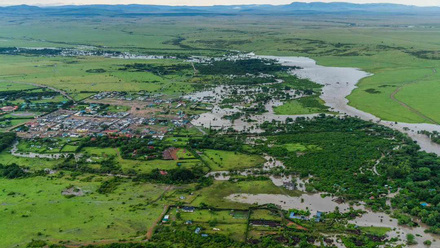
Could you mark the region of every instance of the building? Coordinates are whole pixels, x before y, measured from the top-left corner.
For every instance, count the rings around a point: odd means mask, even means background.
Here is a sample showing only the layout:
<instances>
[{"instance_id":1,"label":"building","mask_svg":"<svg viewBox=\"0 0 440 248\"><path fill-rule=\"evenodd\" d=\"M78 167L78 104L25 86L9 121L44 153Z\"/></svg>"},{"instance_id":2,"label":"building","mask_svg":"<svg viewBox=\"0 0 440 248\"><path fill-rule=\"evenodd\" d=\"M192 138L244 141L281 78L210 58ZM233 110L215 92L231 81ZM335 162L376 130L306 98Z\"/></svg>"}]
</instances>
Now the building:
<instances>
[{"instance_id":1,"label":"building","mask_svg":"<svg viewBox=\"0 0 440 248\"><path fill-rule=\"evenodd\" d=\"M169 215L165 215L162 221L164 223L169 222Z\"/></svg>"},{"instance_id":2,"label":"building","mask_svg":"<svg viewBox=\"0 0 440 248\"><path fill-rule=\"evenodd\" d=\"M317 212L317 213L315 217L315 221L318 222L320 222L322 217L322 212L318 211Z\"/></svg>"},{"instance_id":3,"label":"building","mask_svg":"<svg viewBox=\"0 0 440 248\"><path fill-rule=\"evenodd\" d=\"M283 187L288 190L295 190L295 188L296 188L294 183L290 182L283 182Z\"/></svg>"},{"instance_id":4,"label":"building","mask_svg":"<svg viewBox=\"0 0 440 248\"><path fill-rule=\"evenodd\" d=\"M183 207L182 210L183 212L187 212L191 213L195 211L195 208L193 207Z\"/></svg>"}]
</instances>

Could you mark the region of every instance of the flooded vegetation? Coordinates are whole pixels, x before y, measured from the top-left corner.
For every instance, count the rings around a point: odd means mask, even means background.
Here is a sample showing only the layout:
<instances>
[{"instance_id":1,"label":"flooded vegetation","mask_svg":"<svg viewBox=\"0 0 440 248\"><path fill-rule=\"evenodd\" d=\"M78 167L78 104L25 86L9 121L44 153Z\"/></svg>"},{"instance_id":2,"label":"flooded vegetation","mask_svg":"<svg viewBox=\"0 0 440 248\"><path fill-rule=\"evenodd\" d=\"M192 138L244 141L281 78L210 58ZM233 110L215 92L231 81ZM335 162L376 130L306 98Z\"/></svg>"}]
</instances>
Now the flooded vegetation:
<instances>
[{"instance_id":1,"label":"flooded vegetation","mask_svg":"<svg viewBox=\"0 0 440 248\"><path fill-rule=\"evenodd\" d=\"M295 3L281 6L193 7L144 6L140 5L38 7L26 6L0 7L0 90L0 224L0 247L57 247L144 248L159 247L250 248L317 247L368 248L438 247L440 231L440 161L438 97L438 38L440 9L390 5L312 4Z\"/></svg>"}]
</instances>

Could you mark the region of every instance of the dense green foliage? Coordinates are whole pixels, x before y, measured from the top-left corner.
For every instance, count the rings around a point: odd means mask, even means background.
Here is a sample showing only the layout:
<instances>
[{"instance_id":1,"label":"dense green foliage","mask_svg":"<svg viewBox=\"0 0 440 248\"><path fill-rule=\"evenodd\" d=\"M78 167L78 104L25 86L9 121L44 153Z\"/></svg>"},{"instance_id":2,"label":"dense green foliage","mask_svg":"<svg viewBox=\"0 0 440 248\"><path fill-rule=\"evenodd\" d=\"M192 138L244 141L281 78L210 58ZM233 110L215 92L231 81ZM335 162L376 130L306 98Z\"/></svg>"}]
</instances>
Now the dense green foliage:
<instances>
[{"instance_id":1,"label":"dense green foliage","mask_svg":"<svg viewBox=\"0 0 440 248\"><path fill-rule=\"evenodd\" d=\"M252 59L239 59L237 60L222 60L214 61L208 64L199 64L195 67L201 74L210 75L237 75L254 74L254 75L262 73L265 74L270 74L284 70L288 69L282 66L275 62L270 60Z\"/></svg>"},{"instance_id":2,"label":"dense green foliage","mask_svg":"<svg viewBox=\"0 0 440 248\"><path fill-rule=\"evenodd\" d=\"M124 71L135 72L151 72L157 75L168 75L176 73L181 73L185 71L186 70L192 69L192 66L188 64L176 64L159 66L150 64L135 63L133 64L128 64L118 70Z\"/></svg>"},{"instance_id":3,"label":"dense green foliage","mask_svg":"<svg viewBox=\"0 0 440 248\"><path fill-rule=\"evenodd\" d=\"M147 138L124 137L110 136L99 136L97 137L88 137L82 140L79 146L78 151L85 147L101 147L99 148L111 147L116 149L120 149L121 157L128 159L137 159L160 158L162 155L162 148L159 141Z\"/></svg>"},{"instance_id":4,"label":"dense green foliage","mask_svg":"<svg viewBox=\"0 0 440 248\"><path fill-rule=\"evenodd\" d=\"M16 134L11 132L9 133L0 133L0 151L2 151L4 150L11 145L16 138Z\"/></svg>"},{"instance_id":5,"label":"dense green foliage","mask_svg":"<svg viewBox=\"0 0 440 248\"><path fill-rule=\"evenodd\" d=\"M16 164L15 163L7 166L1 165L0 166L0 176L2 176L9 179L22 178L28 175L25 171Z\"/></svg>"}]
</instances>

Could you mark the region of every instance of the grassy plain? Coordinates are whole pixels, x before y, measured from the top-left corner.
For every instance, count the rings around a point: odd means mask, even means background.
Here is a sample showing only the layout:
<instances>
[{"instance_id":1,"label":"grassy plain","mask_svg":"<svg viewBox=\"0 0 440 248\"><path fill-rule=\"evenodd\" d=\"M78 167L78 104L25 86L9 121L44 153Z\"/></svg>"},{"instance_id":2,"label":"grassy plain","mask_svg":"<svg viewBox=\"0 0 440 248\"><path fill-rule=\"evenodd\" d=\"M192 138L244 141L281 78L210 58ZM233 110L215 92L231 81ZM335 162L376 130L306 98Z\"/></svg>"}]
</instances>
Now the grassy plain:
<instances>
[{"instance_id":1,"label":"grassy plain","mask_svg":"<svg viewBox=\"0 0 440 248\"><path fill-rule=\"evenodd\" d=\"M327 108L323 106L324 102L324 101L316 97L305 97L299 99L291 100L286 102L282 105L274 108L274 112L279 115L295 115L310 114L327 112Z\"/></svg>"},{"instance_id":2,"label":"grassy plain","mask_svg":"<svg viewBox=\"0 0 440 248\"><path fill-rule=\"evenodd\" d=\"M261 194L283 194L284 192L282 189L274 185L269 179L265 181L245 181L234 183L226 181L216 181L212 186L203 189L197 192L197 197L192 203L193 206L199 206L199 204L204 203L210 206L221 208L248 209L249 205L230 201L224 198L230 195L236 193Z\"/></svg>"},{"instance_id":3,"label":"grassy plain","mask_svg":"<svg viewBox=\"0 0 440 248\"><path fill-rule=\"evenodd\" d=\"M193 88L184 82L186 79L185 75L172 75L160 76L150 72L131 72L119 70L125 65L130 64L140 63L160 65L168 65L179 62L168 60L129 60L94 57L71 58L63 57L33 57L30 59L24 56L0 56L0 77L7 86L17 82L30 83L49 86L64 90L70 94L74 94L76 99L81 99L87 97L86 92L115 91L122 90L136 92L143 90L149 92L155 93L159 92L173 94L181 91L186 92ZM94 69L103 69L106 71L101 73L96 73L86 72Z\"/></svg>"},{"instance_id":4,"label":"grassy plain","mask_svg":"<svg viewBox=\"0 0 440 248\"><path fill-rule=\"evenodd\" d=\"M164 209L161 205L145 205L157 198L163 193L165 186L146 184L125 183L119 186L114 193L103 195L95 192L99 184L98 182L86 182L61 179L51 179L43 177L12 180L0 179L4 190L0 192L2 203L0 207L0 234L2 247L11 247L16 244L23 248L31 239L48 240L55 243L59 240L78 242L87 242L95 240L109 239L117 241L118 239L142 236ZM71 185L78 187L83 191L85 195L70 198L63 196L62 192ZM139 204L145 208L135 208Z\"/></svg>"},{"instance_id":5,"label":"grassy plain","mask_svg":"<svg viewBox=\"0 0 440 248\"><path fill-rule=\"evenodd\" d=\"M237 170L255 167L261 165L266 161L262 157L255 155L250 155L227 151L215 150L208 150L203 150L201 157L209 166L213 171L227 171L233 169Z\"/></svg>"}]
</instances>

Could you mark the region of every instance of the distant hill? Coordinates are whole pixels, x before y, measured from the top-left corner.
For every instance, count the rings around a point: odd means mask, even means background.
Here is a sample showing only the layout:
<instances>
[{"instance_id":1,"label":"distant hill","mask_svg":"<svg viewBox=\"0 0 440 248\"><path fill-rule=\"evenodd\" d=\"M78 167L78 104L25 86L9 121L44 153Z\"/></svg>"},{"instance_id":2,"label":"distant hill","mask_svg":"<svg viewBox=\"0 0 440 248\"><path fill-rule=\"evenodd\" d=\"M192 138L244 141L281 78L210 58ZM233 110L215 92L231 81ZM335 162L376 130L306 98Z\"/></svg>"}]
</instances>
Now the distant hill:
<instances>
[{"instance_id":1,"label":"distant hill","mask_svg":"<svg viewBox=\"0 0 440 248\"><path fill-rule=\"evenodd\" d=\"M144 5L94 5L41 7L22 5L4 7L0 7L0 15L23 15L64 16L120 16L124 17L148 15L276 15L330 14L398 14L407 15L418 14L435 15L440 14L440 7L422 7L394 4L364 4L342 3L323 3L319 2L309 3L303 3L295 2L288 5L246 5L224 6L211 6L207 7L187 6Z\"/></svg>"}]
</instances>

